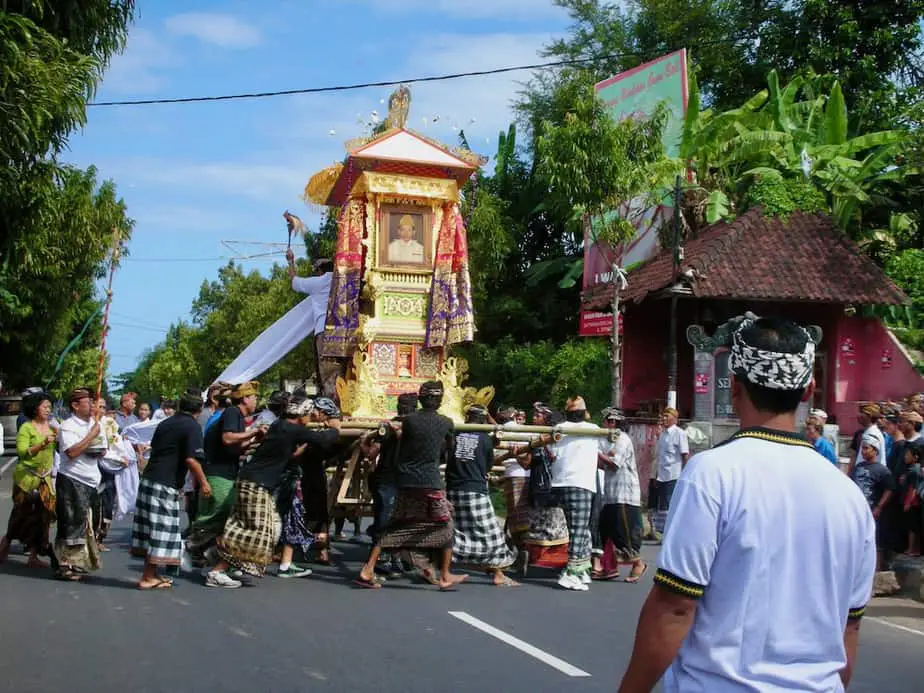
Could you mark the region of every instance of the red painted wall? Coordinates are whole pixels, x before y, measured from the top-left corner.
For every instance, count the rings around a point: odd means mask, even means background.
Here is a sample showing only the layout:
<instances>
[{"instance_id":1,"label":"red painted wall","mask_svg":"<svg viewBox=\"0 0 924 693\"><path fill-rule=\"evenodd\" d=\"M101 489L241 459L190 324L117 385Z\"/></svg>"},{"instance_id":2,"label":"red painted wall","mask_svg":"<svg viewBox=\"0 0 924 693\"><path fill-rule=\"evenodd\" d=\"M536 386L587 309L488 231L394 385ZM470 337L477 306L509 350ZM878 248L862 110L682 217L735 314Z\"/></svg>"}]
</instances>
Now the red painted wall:
<instances>
[{"instance_id":1,"label":"red painted wall","mask_svg":"<svg viewBox=\"0 0 924 693\"><path fill-rule=\"evenodd\" d=\"M834 389L836 400L828 414L835 414L842 426L853 423L856 415L857 403L865 401L899 400L914 392L924 391L924 376L918 373L885 327L876 319L840 316L836 329L836 360Z\"/></svg>"},{"instance_id":2,"label":"red painted wall","mask_svg":"<svg viewBox=\"0 0 924 693\"><path fill-rule=\"evenodd\" d=\"M678 304L678 400L682 418L692 415L692 396L693 350L685 336L687 326L698 322L705 308L709 307L716 319L721 321L749 310L761 315L778 315L805 324L816 324L822 328L823 338L817 353L827 355L827 375L824 400L820 403L843 426L850 427L854 424L857 401L903 398L912 392L924 391L924 379L914 368L878 320L845 316L841 305L801 303L753 303L725 302L721 304L693 299L681 299ZM670 300L648 300L638 304L631 304L626 308L623 353L623 407L632 412L646 400L666 400L667 384L667 347L669 338ZM883 362L884 355L892 360Z\"/></svg>"}]
</instances>

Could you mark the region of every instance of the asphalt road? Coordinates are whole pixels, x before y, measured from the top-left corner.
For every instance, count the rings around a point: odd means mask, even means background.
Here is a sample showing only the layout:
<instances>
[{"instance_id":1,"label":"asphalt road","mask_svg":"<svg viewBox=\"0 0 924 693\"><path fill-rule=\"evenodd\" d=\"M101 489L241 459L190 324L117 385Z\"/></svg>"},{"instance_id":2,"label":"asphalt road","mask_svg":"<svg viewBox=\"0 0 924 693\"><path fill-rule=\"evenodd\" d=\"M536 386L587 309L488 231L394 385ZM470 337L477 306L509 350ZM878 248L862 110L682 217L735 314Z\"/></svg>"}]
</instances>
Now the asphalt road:
<instances>
[{"instance_id":1,"label":"asphalt road","mask_svg":"<svg viewBox=\"0 0 924 693\"><path fill-rule=\"evenodd\" d=\"M311 577L286 580L267 577L252 587L226 591L205 588L198 574L183 576L172 591L140 592L134 586L142 566L125 551L129 529L123 523L115 528L102 570L82 584L61 583L25 567L25 557L14 554L0 570L0 680L19 693L59 690L75 693L130 690L134 693L188 691L229 693L263 691L375 691L385 693L477 692L614 691L630 653L638 612L652 581L650 573L639 586L621 583L595 584L587 594L558 589L551 573L535 572L520 589L498 589L476 575L456 593L441 593L428 586L395 580L379 591L353 589L349 581L365 548L338 544L333 567L319 567ZM864 624L859 664L851 691L898 693L920 690L924 619L920 606L897 599L874 604ZM9 480L0 481L0 523L5 524L9 509ZM510 635L537 649L530 656L508 643ZM502 640L471 624L499 630ZM645 547L651 559L657 548Z\"/></svg>"}]
</instances>

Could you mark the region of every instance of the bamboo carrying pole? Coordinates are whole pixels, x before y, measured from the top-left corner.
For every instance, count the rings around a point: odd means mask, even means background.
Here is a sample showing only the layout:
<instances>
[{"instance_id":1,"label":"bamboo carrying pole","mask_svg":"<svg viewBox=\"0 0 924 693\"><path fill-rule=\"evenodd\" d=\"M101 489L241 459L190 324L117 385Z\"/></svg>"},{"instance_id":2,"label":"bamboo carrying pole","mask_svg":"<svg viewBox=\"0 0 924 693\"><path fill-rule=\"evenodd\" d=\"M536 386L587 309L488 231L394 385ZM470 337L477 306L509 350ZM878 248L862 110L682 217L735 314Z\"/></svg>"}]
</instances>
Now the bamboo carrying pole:
<instances>
[{"instance_id":1,"label":"bamboo carrying pole","mask_svg":"<svg viewBox=\"0 0 924 693\"><path fill-rule=\"evenodd\" d=\"M98 363L97 381L95 394L94 407L94 411L96 408L96 403L101 398L105 358L106 352L105 348L108 331L109 314L110 310L112 295L112 287L114 275L118 260L120 251L120 233L117 228L113 228L113 246L110 261L108 281L105 299L105 306L103 315L102 330Z\"/></svg>"},{"instance_id":2,"label":"bamboo carrying pole","mask_svg":"<svg viewBox=\"0 0 924 693\"><path fill-rule=\"evenodd\" d=\"M481 432L497 434L502 440L508 434L530 434L534 435L608 437L613 436L613 430L604 428L598 429L572 429L558 427L521 425L508 427L494 424L477 424L463 423L455 425L455 432ZM389 425L400 427L400 421L375 422L366 420L358 421L343 419L340 434L346 437L360 436L369 431L377 431L384 432L384 428ZM325 424L315 423L308 423L307 428L324 428Z\"/></svg>"}]
</instances>

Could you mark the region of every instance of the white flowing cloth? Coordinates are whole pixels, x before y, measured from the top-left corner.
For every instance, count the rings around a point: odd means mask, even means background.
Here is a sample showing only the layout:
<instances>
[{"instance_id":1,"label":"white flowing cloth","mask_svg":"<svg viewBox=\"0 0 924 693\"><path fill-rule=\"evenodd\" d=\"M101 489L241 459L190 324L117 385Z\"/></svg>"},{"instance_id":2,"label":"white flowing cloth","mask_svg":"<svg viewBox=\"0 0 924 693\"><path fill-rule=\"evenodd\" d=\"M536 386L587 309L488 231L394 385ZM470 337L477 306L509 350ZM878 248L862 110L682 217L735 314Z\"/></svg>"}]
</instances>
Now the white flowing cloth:
<instances>
[{"instance_id":1,"label":"white flowing cloth","mask_svg":"<svg viewBox=\"0 0 924 693\"><path fill-rule=\"evenodd\" d=\"M121 520L134 512L137 499L140 478L136 452L131 444L123 438L120 442L120 448L125 458L131 463L114 475L117 501L114 510L114 520Z\"/></svg>"},{"instance_id":2,"label":"white flowing cloth","mask_svg":"<svg viewBox=\"0 0 924 693\"><path fill-rule=\"evenodd\" d=\"M319 277L294 278L292 283L293 289L308 296L260 334L218 377L215 381L233 384L244 383L257 378L277 363L308 336L323 332L331 283L332 273L327 273Z\"/></svg>"}]
</instances>

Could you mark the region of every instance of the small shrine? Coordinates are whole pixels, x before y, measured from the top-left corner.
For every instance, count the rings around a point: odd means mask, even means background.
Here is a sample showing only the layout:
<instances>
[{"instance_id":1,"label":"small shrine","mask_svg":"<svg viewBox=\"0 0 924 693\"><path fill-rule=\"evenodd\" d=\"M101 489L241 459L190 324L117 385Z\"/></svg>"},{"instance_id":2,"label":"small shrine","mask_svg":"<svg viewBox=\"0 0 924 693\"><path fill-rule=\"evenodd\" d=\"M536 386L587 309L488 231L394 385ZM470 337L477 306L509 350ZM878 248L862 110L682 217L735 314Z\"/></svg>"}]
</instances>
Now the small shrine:
<instances>
[{"instance_id":1,"label":"small shrine","mask_svg":"<svg viewBox=\"0 0 924 693\"><path fill-rule=\"evenodd\" d=\"M493 395L492 387L479 392L462 387L468 367L464 359L450 356L452 345L473 341L475 331L465 224L459 207L460 189L487 160L465 148L451 148L406 127L411 95L404 85L391 94L388 116L380 133L348 142L346 160L313 175L305 189L307 203L339 208L339 228L325 332L319 343L319 358L335 366L336 380L317 384L326 395L336 393L343 411L354 417L384 417L395 410L397 395L416 391L426 380L441 380L445 387L443 412L460 421L466 401L489 402Z\"/></svg>"}]
</instances>

